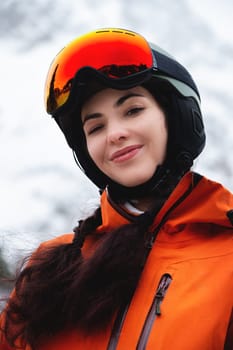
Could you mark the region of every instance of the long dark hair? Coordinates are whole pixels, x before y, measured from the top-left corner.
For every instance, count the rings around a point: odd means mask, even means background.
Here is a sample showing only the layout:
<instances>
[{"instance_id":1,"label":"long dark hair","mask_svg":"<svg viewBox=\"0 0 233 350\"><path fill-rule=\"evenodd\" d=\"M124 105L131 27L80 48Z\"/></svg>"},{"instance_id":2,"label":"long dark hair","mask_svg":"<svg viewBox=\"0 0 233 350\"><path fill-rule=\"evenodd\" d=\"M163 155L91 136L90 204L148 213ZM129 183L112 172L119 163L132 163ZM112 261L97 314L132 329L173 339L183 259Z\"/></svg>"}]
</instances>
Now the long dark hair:
<instances>
[{"instance_id":1,"label":"long dark hair","mask_svg":"<svg viewBox=\"0 0 233 350\"><path fill-rule=\"evenodd\" d=\"M145 237L155 214L160 208L179 180L170 174L171 178L163 184L164 188L158 190L153 196L158 200L152 211L144 213L134 222L117 228L109 232L95 233L102 220L100 208L95 211L93 215L83 221L74 229L74 236L70 243L41 246L30 258L30 262L21 270L16 279L14 296L9 299L4 313L5 317L4 333L9 344L13 346L18 342L23 345L30 344L32 348L36 348L40 343L63 330L71 328L79 329L83 331L94 332L105 328L113 318L120 306L128 301L136 286L142 269L146 254ZM82 250L83 245L88 244L89 239L95 247L90 254L86 255Z\"/></svg>"},{"instance_id":2,"label":"long dark hair","mask_svg":"<svg viewBox=\"0 0 233 350\"><path fill-rule=\"evenodd\" d=\"M127 300L134 289L139 277L145 252L144 239L146 228L151 221L150 215L146 215L135 223L128 224L106 233L96 233L96 228L101 224L101 215L99 207L92 216L83 221L74 229L74 238L70 243L53 245L38 249L32 256L29 263L23 268L16 279L14 296L9 299L5 312L5 324L4 331L7 340L12 347L20 340L22 345L28 343L34 348L48 337L68 328L75 328L90 332L97 331L106 327L121 304ZM86 237L95 241L95 248L92 253L87 256L83 255L81 250Z\"/></svg>"}]
</instances>

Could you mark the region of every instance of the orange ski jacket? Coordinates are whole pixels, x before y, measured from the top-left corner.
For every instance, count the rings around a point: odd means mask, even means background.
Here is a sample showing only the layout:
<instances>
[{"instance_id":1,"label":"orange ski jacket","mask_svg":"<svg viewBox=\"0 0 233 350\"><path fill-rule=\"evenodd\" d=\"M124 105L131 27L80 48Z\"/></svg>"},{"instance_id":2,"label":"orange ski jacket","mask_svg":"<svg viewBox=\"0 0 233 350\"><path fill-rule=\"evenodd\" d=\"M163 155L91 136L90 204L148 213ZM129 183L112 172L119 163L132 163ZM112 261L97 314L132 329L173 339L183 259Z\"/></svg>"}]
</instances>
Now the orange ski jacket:
<instances>
[{"instance_id":1,"label":"orange ski jacket","mask_svg":"<svg viewBox=\"0 0 233 350\"><path fill-rule=\"evenodd\" d=\"M148 257L136 290L131 301L129 308L123 312L122 317L109 325L108 329L97 334L84 335L76 330L65 331L50 339L37 350L167 350L233 350L233 344L233 211L233 195L220 185L203 177L193 189L189 191L191 185L193 181L193 172L185 175L155 218L150 232L159 231ZM110 201L106 192L101 196L102 220L102 225L98 228L99 232L108 230L130 221ZM74 234L67 234L42 244L42 249L44 245L67 243L72 241ZM0 350L12 350L5 342L3 334L0 340ZM184 193L190 193L182 200ZM2 315L2 325L5 320ZM30 349L29 345L26 350Z\"/></svg>"}]
</instances>

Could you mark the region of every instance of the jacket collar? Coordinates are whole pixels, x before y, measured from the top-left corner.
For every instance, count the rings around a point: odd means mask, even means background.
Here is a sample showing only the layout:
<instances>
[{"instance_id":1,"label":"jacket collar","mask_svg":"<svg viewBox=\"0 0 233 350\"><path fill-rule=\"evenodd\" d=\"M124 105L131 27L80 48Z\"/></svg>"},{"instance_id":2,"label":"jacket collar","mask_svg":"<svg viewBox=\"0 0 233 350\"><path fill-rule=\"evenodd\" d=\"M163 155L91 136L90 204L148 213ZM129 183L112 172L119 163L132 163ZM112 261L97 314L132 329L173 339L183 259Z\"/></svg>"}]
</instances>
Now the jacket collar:
<instances>
[{"instance_id":1,"label":"jacket collar","mask_svg":"<svg viewBox=\"0 0 233 350\"><path fill-rule=\"evenodd\" d=\"M194 182L194 172L188 172L180 181L156 216L151 228L152 230L160 224L164 217L169 212L168 219L171 226L193 223L210 223L230 228L233 225L227 216L228 212L233 209L233 195L220 184L217 183L202 177L196 186ZM102 232L109 231L120 226L134 221L134 217L128 214L123 212L122 208L115 203L112 202L108 195L107 190L105 190L101 196L102 225L98 227L97 231ZM176 206L175 205L183 195L189 191L189 189L192 189L186 198ZM170 209L174 206L173 210Z\"/></svg>"}]
</instances>

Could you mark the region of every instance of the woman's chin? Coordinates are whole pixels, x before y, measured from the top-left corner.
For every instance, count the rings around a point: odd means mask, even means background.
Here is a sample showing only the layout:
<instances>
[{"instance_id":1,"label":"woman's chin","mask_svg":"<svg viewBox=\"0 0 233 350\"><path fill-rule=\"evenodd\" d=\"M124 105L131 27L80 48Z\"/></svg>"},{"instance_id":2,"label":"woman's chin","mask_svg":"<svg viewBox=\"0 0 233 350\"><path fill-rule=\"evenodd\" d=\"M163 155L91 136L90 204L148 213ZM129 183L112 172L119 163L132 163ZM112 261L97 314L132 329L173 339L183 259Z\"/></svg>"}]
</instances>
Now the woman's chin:
<instances>
[{"instance_id":1,"label":"woman's chin","mask_svg":"<svg viewBox=\"0 0 233 350\"><path fill-rule=\"evenodd\" d=\"M148 181L150 180L153 175L153 173L151 176L145 177L142 178L142 177L135 179L136 178L132 179L129 179L128 181L125 179L121 181L120 182L118 178L118 182L116 179L115 181L121 185L126 187L131 188L136 187L142 185Z\"/></svg>"}]
</instances>

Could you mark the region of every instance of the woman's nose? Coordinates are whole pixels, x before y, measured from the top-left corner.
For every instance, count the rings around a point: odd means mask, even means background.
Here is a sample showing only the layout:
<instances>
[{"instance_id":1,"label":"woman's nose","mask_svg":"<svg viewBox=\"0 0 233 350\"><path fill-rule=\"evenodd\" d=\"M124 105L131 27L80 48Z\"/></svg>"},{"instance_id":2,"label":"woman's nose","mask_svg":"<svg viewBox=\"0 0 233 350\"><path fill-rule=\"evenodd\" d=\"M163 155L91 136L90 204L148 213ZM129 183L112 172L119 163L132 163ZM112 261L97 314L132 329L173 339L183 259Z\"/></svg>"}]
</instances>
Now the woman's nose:
<instances>
[{"instance_id":1,"label":"woman's nose","mask_svg":"<svg viewBox=\"0 0 233 350\"><path fill-rule=\"evenodd\" d=\"M123 140L127 138L128 136L128 132L127 128L125 128L122 124L118 123L114 123L111 125L109 125L108 130L107 138L110 143L115 143Z\"/></svg>"}]
</instances>

